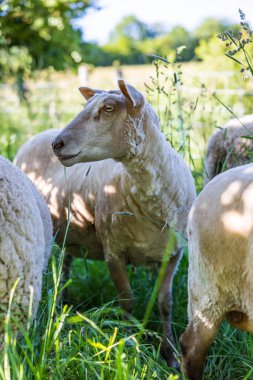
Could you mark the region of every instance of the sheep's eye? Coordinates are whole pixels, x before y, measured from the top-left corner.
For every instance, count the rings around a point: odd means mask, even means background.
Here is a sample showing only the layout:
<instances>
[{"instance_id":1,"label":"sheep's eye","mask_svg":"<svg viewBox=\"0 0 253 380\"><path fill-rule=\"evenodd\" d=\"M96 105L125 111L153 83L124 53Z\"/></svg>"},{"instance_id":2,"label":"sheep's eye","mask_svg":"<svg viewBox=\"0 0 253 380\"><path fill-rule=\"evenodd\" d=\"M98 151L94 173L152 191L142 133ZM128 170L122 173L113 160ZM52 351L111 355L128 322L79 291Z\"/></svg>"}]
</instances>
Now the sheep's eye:
<instances>
[{"instance_id":1,"label":"sheep's eye","mask_svg":"<svg viewBox=\"0 0 253 380\"><path fill-rule=\"evenodd\" d=\"M110 105L105 105L103 108L104 111L109 113L113 111L113 107Z\"/></svg>"}]
</instances>

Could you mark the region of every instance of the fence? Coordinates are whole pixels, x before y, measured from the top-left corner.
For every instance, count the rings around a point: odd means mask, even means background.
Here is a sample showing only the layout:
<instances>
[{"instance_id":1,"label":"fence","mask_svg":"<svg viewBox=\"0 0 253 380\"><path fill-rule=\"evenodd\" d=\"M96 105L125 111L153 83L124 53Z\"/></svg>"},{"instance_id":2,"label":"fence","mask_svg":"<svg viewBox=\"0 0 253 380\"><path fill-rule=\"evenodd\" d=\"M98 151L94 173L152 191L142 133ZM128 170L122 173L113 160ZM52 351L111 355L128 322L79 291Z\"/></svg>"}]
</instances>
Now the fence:
<instances>
[{"instance_id":1,"label":"fence","mask_svg":"<svg viewBox=\"0 0 253 380\"><path fill-rule=\"evenodd\" d=\"M84 72L79 73L79 77L69 74L59 76L50 80L42 80L38 78L36 81L27 81L27 100L34 112L48 114L52 118L61 112L66 112L73 114L79 112L83 102L81 96L77 90L80 85L89 85L93 87L109 89L115 88L118 71L112 67L110 68L97 68L90 72L85 71L85 84L84 81ZM186 96L196 95L197 96L203 92L203 86L208 89L208 94L215 93L221 96L238 96L238 98L253 96L253 82L244 83L240 78L235 79L235 72L227 71L220 72L214 71L199 71L195 70L191 72L185 69L184 76L184 83L181 87L182 93ZM150 82L150 74L153 70L151 66L139 66L131 67L127 66L121 68L121 75L128 82L145 91L144 83ZM20 106L20 101L14 85L6 84L0 84L0 112L5 113L12 113L14 109ZM241 83L245 86L240 87Z\"/></svg>"}]
</instances>

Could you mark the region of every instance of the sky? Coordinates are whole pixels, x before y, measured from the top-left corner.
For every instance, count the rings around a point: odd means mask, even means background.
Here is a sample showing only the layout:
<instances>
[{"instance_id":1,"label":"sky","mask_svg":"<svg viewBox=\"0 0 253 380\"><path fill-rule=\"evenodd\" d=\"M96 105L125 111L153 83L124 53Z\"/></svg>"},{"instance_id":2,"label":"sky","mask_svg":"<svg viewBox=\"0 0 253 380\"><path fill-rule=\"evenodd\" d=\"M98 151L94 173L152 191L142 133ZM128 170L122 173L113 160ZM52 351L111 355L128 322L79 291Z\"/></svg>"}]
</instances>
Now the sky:
<instances>
[{"instance_id":1,"label":"sky","mask_svg":"<svg viewBox=\"0 0 253 380\"><path fill-rule=\"evenodd\" d=\"M96 42L102 45L107 42L110 34L116 25L121 21L124 16L130 15L134 15L143 22L150 23L162 22L169 31L175 25L181 25L191 31L201 23L206 17L213 17L230 20L236 23L240 22L238 10L240 7L246 15L246 19L250 22L250 24L253 29L253 0L159 0L98 0L97 4L102 8L98 11L93 9L88 10L84 17L76 21L76 25L81 27L85 41Z\"/></svg>"}]
</instances>

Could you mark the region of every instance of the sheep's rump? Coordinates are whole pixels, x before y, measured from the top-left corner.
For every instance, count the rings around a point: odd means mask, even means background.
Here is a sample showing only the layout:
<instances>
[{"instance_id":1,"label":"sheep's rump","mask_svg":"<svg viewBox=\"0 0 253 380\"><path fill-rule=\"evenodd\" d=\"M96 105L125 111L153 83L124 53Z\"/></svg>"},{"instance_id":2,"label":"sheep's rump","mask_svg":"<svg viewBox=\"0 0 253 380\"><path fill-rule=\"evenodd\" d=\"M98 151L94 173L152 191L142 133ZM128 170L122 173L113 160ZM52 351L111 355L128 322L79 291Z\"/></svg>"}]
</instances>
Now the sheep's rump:
<instances>
[{"instance_id":1,"label":"sheep's rump","mask_svg":"<svg viewBox=\"0 0 253 380\"><path fill-rule=\"evenodd\" d=\"M248 115L243 117L239 120L235 119L231 120L221 129L213 133L208 142L205 164L205 171L204 175L206 183L216 175L228 169L252 162L253 139L244 137L253 137L253 115Z\"/></svg>"},{"instance_id":2,"label":"sheep's rump","mask_svg":"<svg viewBox=\"0 0 253 380\"><path fill-rule=\"evenodd\" d=\"M225 316L227 312L235 310L244 313L253 322L253 303L252 299L253 285L252 279L253 271L253 163L231 169L219 175L207 184L195 202L190 213L188 223L189 245L189 278L190 316L200 315L212 324L221 317Z\"/></svg>"},{"instance_id":3,"label":"sheep's rump","mask_svg":"<svg viewBox=\"0 0 253 380\"><path fill-rule=\"evenodd\" d=\"M43 270L46 266L49 254L52 237L52 231L50 215L44 202L31 182L21 171L4 158L0 157L0 300L1 310L0 335L3 328L3 314L5 314L9 302L10 292L18 279L18 284L14 296L12 310L14 315L21 322L26 320L28 312L30 297L32 297L33 310L33 315L35 315L41 295L42 277Z\"/></svg>"}]
</instances>

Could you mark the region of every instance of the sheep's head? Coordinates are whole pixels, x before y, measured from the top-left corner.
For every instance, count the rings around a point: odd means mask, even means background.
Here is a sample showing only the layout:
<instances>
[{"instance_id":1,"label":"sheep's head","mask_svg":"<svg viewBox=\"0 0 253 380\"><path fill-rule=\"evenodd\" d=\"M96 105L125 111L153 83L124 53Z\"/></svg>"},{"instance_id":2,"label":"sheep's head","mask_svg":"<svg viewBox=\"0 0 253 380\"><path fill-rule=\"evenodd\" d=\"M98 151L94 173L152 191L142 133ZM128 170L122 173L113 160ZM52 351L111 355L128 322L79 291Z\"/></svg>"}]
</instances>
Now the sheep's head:
<instances>
[{"instance_id":1,"label":"sheep's head","mask_svg":"<svg viewBox=\"0 0 253 380\"><path fill-rule=\"evenodd\" d=\"M54 140L52 144L54 152L62 164L66 166L71 166L77 163L95 161L111 158L120 160L127 156L130 150L132 150L140 144L143 131L141 117L145 103L143 95L130 85L126 85L123 80L119 80L118 83L120 91L111 91L107 92L84 87L79 88L82 95L88 100L84 108L63 130Z\"/></svg>"}]
</instances>

